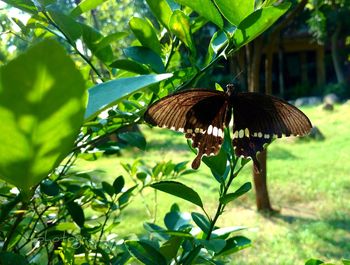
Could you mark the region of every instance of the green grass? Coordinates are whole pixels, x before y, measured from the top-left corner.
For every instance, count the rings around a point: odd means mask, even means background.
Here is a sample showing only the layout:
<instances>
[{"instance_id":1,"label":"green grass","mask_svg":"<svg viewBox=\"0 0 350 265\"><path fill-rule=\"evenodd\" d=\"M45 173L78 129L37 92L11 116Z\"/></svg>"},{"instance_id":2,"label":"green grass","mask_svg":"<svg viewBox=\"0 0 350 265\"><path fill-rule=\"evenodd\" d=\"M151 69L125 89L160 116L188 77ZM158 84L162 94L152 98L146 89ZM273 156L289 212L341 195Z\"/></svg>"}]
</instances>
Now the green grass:
<instances>
[{"instance_id":1,"label":"green grass","mask_svg":"<svg viewBox=\"0 0 350 265\"><path fill-rule=\"evenodd\" d=\"M343 258L350 258L350 104L336 106L333 112L324 111L319 107L307 108L303 109L314 125L318 127L326 137L324 141L305 140L287 138L277 140L268 147L268 186L273 207L280 212L272 216L266 216L256 212L254 190L227 206L225 214L219 218L218 226L243 225L249 227L243 234L252 240L253 246L232 256L231 264L304 264L305 260L312 257L335 262ZM110 181L120 174L126 175L119 162L131 162L136 159L141 159L151 166L157 162L171 160L175 162L192 161L194 155L188 149L185 138L180 134L162 129L145 127L141 128L149 144L145 152L130 148L124 151L121 157L109 157L93 162L79 161L79 166L88 169L102 168L105 172L104 179ZM218 202L218 184L203 163L199 170L194 173L180 178L179 180L195 189L204 199L206 209L213 215ZM122 222L117 228L116 233L122 236L137 232L143 232L142 223L151 219L145 212L141 197L136 197L124 213ZM166 194L158 193L159 204L157 209L158 223L163 226L161 217L167 212L173 202L177 202L183 211L201 211L194 206ZM251 167L249 163L232 185L233 189L245 182L251 180ZM153 189L147 189L145 192L146 200L151 206L154 199Z\"/></svg>"}]
</instances>

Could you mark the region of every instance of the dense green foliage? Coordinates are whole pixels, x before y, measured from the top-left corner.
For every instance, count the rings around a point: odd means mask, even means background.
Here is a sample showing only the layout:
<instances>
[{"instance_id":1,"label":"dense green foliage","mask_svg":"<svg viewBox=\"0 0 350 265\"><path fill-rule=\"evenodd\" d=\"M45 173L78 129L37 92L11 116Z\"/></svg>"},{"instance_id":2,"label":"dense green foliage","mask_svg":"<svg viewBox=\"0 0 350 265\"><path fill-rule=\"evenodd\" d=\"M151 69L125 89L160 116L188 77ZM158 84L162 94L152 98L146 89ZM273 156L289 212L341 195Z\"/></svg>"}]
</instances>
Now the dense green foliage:
<instances>
[{"instance_id":1,"label":"dense green foliage","mask_svg":"<svg viewBox=\"0 0 350 265\"><path fill-rule=\"evenodd\" d=\"M120 10L108 17L102 15L101 20L110 27L100 27L97 12L105 10L104 1L84 0L77 5L70 1L5 0L8 4L29 14L30 18L25 25L15 18L27 45L36 42L31 48L2 67L0 78L0 117L5 125L0 131L1 146L0 177L7 182L1 185L0 239L2 246L0 261L21 264L34 263L85 264L125 264L140 261L146 264L184 264L201 263L220 264L228 260L228 255L250 246L250 239L237 234L243 227L218 227L217 222L227 206L251 189L251 183L244 183L231 192L230 185L248 161L234 157L229 132L225 134L225 142L219 156L204 160L218 186L219 196L214 214L210 214L205 204L205 199L194 189L176 179L191 172L186 169L186 163L158 162L150 167L137 161L122 165L127 173L118 174L111 179L101 181L98 172L83 171L75 167L76 159L97 160L104 154L120 153L126 144L145 150L145 137L134 127L141 122L146 106L155 99L195 84L220 61L237 51L271 26L291 5L287 2L250 0L229 9L229 1L204 1L199 5L196 1L148 0L139 6L149 7L148 11L139 10L138 16L128 18L128 32L113 30L113 26L124 22L116 21ZM176 203L163 217L165 226L155 223L157 209L151 212L146 200L144 205L154 219L143 224L147 233L118 236L118 227L130 222L122 216L132 200L151 190L155 194L163 192L198 206L188 217ZM205 55L199 52L196 33L207 26L214 32L204 45L206 50ZM132 42L126 38L132 33L135 38ZM132 43L122 50L117 46ZM128 174L133 183L125 181ZM143 14L153 14L147 18Z\"/></svg>"}]
</instances>

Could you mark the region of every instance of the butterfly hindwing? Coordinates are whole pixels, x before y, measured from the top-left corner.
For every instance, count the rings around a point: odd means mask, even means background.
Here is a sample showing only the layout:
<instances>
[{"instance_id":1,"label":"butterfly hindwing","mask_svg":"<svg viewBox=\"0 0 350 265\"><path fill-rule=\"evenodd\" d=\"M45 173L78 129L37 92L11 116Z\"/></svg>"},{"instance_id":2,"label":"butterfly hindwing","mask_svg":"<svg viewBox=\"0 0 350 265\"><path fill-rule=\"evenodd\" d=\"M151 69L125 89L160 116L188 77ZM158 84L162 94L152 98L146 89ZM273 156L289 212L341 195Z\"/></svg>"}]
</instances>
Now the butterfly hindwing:
<instances>
[{"instance_id":1,"label":"butterfly hindwing","mask_svg":"<svg viewBox=\"0 0 350 265\"><path fill-rule=\"evenodd\" d=\"M224 98L213 98L209 101L205 100L200 102L189 111L187 128L196 128L192 131L186 133L186 137L192 139L192 146L199 149L196 157L192 164L192 168L196 169L199 167L201 159L203 155L217 155L223 142L224 132L224 127L228 125L230 117L231 117L228 99L223 97Z\"/></svg>"}]
</instances>

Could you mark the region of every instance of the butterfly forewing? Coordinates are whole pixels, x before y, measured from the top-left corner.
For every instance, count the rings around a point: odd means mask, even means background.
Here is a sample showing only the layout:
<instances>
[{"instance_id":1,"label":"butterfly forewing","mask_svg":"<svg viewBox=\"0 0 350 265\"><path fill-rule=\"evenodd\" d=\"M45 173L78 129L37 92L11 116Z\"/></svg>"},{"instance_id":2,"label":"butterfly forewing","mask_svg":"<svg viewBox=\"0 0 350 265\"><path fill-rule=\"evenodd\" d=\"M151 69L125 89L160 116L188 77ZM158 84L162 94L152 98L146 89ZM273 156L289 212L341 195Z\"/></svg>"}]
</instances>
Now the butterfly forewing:
<instances>
[{"instance_id":1,"label":"butterfly forewing","mask_svg":"<svg viewBox=\"0 0 350 265\"><path fill-rule=\"evenodd\" d=\"M280 137L284 134L285 136L294 135L304 135L308 133L312 127L311 123L305 114L295 107L284 100L271 96L255 93L239 93L232 98L232 103L234 115L234 136L247 135L260 138L271 138L275 136Z\"/></svg>"},{"instance_id":2,"label":"butterfly forewing","mask_svg":"<svg viewBox=\"0 0 350 265\"><path fill-rule=\"evenodd\" d=\"M228 115L229 109L229 97L223 92L200 89L195 89L174 94L166 97L156 102L147 109L144 117L147 122L151 124L183 132L185 133L186 137L192 139L192 146L198 149L198 153L192 165L195 169L199 167L202 155L215 155L219 152L223 138L223 132L225 124L228 124L231 115Z\"/></svg>"}]
</instances>

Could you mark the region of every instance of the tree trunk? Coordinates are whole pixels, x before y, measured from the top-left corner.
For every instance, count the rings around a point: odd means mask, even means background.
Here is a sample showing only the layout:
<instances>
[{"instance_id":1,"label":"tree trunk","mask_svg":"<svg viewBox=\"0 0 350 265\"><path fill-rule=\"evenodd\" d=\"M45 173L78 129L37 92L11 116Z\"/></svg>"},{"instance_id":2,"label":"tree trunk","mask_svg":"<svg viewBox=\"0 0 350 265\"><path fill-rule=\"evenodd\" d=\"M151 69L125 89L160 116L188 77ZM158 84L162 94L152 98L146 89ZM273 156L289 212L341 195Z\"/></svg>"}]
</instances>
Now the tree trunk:
<instances>
[{"instance_id":1,"label":"tree trunk","mask_svg":"<svg viewBox=\"0 0 350 265\"><path fill-rule=\"evenodd\" d=\"M282 28L283 30L293 19L293 18L303 10L308 0L301 0L297 6L278 24L274 28L268 39L266 47L265 76L265 93L271 94L272 90L272 74L273 52ZM262 211L267 211L271 212L274 211L270 203L267 185L267 177L266 163L267 151L259 153L258 159L262 169L260 174L253 169L254 183L256 194L256 200L257 210ZM259 92L259 75L262 46L262 37L259 37L260 41L260 47L258 46L259 42L254 41L255 45L254 46L254 54L246 54L251 56L251 64L247 57L248 74L249 82L249 91L255 92Z\"/></svg>"},{"instance_id":2,"label":"tree trunk","mask_svg":"<svg viewBox=\"0 0 350 265\"><path fill-rule=\"evenodd\" d=\"M338 24L336 29L332 35L331 38L331 52L333 64L337 79L338 83L344 83L345 81L344 73L343 72L340 61L338 50L338 42L339 34L341 29L341 25L339 24Z\"/></svg>"},{"instance_id":3,"label":"tree trunk","mask_svg":"<svg viewBox=\"0 0 350 265\"><path fill-rule=\"evenodd\" d=\"M256 171L253 165L253 178L256 195L256 203L258 211L271 211L272 209L269 198L266 181L266 150L258 154L258 160L260 164L261 170L260 172ZM247 54L248 68L248 75L249 79L248 88L250 92L260 92L260 69L262 54L263 41L262 37L259 37L253 41L247 51L250 52Z\"/></svg>"},{"instance_id":4,"label":"tree trunk","mask_svg":"<svg viewBox=\"0 0 350 265\"><path fill-rule=\"evenodd\" d=\"M267 157L267 150L262 151L264 152L259 153L258 157L258 161L260 162L261 171L259 172L253 169L254 184L256 195L256 202L257 210L260 211L272 212L274 211L271 205L268 192L267 183L267 174L266 176L267 169L266 165Z\"/></svg>"},{"instance_id":5,"label":"tree trunk","mask_svg":"<svg viewBox=\"0 0 350 265\"><path fill-rule=\"evenodd\" d=\"M284 54L281 46L278 51L278 55L279 73L279 91L280 97L284 98L285 94L285 90L284 73ZM272 89L270 92L266 91L266 93L272 94Z\"/></svg>"}]
</instances>

